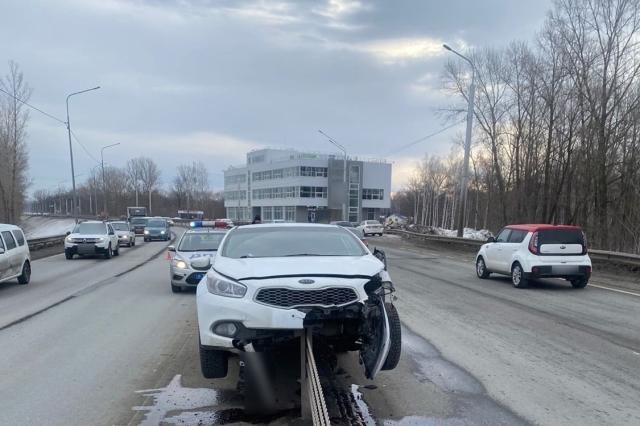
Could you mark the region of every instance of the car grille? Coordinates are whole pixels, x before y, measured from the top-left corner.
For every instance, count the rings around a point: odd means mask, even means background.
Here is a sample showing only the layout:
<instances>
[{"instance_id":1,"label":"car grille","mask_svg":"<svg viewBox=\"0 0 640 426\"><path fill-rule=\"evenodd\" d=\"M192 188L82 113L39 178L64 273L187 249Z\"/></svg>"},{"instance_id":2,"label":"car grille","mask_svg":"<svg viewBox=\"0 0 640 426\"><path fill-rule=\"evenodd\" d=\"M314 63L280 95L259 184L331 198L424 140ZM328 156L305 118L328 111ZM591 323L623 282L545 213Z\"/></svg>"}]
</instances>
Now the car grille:
<instances>
[{"instance_id":1,"label":"car grille","mask_svg":"<svg viewBox=\"0 0 640 426\"><path fill-rule=\"evenodd\" d=\"M333 288L315 289L308 289L300 290L284 288L266 288L259 291L256 297L256 301L268 305L277 307L288 308L307 306L320 306L327 307L344 305L356 301L358 297L354 289L350 288L346 288L332 287Z\"/></svg>"}]
</instances>

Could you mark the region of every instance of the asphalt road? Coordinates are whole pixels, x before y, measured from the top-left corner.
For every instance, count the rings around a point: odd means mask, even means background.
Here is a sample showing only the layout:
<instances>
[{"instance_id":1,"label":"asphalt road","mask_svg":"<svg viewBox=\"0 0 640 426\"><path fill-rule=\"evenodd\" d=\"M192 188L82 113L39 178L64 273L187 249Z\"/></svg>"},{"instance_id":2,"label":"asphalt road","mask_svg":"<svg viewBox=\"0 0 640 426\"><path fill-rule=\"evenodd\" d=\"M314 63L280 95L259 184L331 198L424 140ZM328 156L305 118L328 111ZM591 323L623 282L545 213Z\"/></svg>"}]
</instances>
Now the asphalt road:
<instances>
[{"instance_id":1,"label":"asphalt road","mask_svg":"<svg viewBox=\"0 0 640 426\"><path fill-rule=\"evenodd\" d=\"M598 425L640 424L640 292L636 295L595 288L576 290L558 280L538 283L526 290L515 290L506 279L478 280L474 274L472 256L414 247L393 236L371 240L371 244L385 247L397 291L397 305L404 324L403 356L397 370L382 373L372 382L363 378L355 353L339 355L337 371L324 377L328 404L335 423L400 425L409 424L466 425L487 424L564 424ZM62 254L33 262L33 281L27 286L0 284L0 425L86 425L229 424L268 421L278 424L302 423L289 411L270 418L246 417L237 387L238 363L234 358L229 375L225 380L204 380L199 373L194 293L171 294L163 243L143 243L111 260L95 259L65 260Z\"/></svg>"}]
</instances>

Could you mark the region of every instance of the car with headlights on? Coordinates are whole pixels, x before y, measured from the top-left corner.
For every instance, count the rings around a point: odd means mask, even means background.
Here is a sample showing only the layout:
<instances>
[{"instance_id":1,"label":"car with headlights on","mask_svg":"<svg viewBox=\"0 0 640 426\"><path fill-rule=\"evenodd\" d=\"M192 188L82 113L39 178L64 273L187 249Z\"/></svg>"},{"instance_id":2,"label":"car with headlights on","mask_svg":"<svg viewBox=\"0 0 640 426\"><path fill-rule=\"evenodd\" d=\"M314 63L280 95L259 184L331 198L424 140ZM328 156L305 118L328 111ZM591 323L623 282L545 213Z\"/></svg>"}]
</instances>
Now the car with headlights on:
<instances>
[{"instance_id":1,"label":"car with headlights on","mask_svg":"<svg viewBox=\"0 0 640 426\"><path fill-rule=\"evenodd\" d=\"M351 232L339 226L314 224L285 223L250 225L233 228L225 235L205 277L198 285L196 302L200 343L201 371L206 378L224 377L227 373L229 354L247 351L267 352L276 345L297 339L303 329L310 329L337 351L359 351L366 377L373 378L381 371L395 368L400 357L401 345L400 319L390 296L395 290L386 267L386 260L382 252L372 252ZM208 259L195 261L201 267L207 266Z\"/></svg>"},{"instance_id":2,"label":"car with headlights on","mask_svg":"<svg viewBox=\"0 0 640 426\"><path fill-rule=\"evenodd\" d=\"M144 235L144 231L148 220L150 218L144 217L131 217L129 221L131 229L134 231L135 235Z\"/></svg>"},{"instance_id":3,"label":"car with headlights on","mask_svg":"<svg viewBox=\"0 0 640 426\"><path fill-rule=\"evenodd\" d=\"M169 252L173 253L170 265L170 276L171 288L174 293L178 293L187 288L192 287L196 287L209 269L209 264L203 268L191 264L194 260L206 257L210 258L214 256L227 230L206 227L204 228L189 229L183 233L178 243L168 247Z\"/></svg>"},{"instance_id":4,"label":"car with headlights on","mask_svg":"<svg viewBox=\"0 0 640 426\"><path fill-rule=\"evenodd\" d=\"M163 218L148 218L145 228L143 232L145 242L156 240L167 241L171 238L170 233L170 227L167 220Z\"/></svg>"},{"instance_id":5,"label":"car with headlights on","mask_svg":"<svg viewBox=\"0 0 640 426\"><path fill-rule=\"evenodd\" d=\"M86 221L77 224L69 235L65 239L65 257L69 260L73 259L74 255L84 256L91 255L101 255L108 259L119 254L119 245L118 238L111 224L100 221Z\"/></svg>"},{"instance_id":6,"label":"car with headlights on","mask_svg":"<svg viewBox=\"0 0 640 426\"><path fill-rule=\"evenodd\" d=\"M124 221L114 221L110 223L116 233L118 238L118 242L120 246L124 246L131 247L135 246L135 241L136 237L135 233L131 228L128 222Z\"/></svg>"}]
</instances>

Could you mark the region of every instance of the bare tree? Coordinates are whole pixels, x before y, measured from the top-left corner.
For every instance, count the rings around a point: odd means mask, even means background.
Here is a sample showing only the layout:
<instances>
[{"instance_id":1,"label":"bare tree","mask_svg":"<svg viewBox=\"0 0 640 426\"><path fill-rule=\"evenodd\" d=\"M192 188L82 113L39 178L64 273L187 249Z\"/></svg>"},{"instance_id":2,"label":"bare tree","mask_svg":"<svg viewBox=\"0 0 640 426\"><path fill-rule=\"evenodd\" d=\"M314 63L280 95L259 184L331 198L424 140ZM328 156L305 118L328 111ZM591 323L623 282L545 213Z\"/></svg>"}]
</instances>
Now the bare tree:
<instances>
[{"instance_id":1,"label":"bare tree","mask_svg":"<svg viewBox=\"0 0 640 426\"><path fill-rule=\"evenodd\" d=\"M160 171L156 163L151 159L147 157L139 157L141 175L140 178L142 185L143 191L148 194L148 202L149 214L152 214L152 194L154 190L156 190L160 182Z\"/></svg>"}]
</instances>

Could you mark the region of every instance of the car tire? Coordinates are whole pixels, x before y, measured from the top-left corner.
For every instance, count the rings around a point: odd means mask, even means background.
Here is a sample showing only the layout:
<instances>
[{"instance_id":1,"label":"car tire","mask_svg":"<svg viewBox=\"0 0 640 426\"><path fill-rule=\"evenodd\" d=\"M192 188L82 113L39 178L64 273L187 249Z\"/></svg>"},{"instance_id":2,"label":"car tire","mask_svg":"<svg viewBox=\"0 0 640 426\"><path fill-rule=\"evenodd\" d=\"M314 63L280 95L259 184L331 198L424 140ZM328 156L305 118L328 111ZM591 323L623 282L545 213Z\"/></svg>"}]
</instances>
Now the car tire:
<instances>
[{"instance_id":1,"label":"car tire","mask_svg":"<svg viewBox=\"0 0 640 426\"><path fill-rule=\"evenodd\" d=\"M131 243L130 242L131 247L135 247L135 236L134 236Z\"/></svg>"},{"instance_id":2,"label":"car tire","mask_svg":"<svg viewBox=\"0 0 640 426\"><path fill-rule=\"evenodd\" d=\"M112 249L111 244L109 244L106 253L104 255L105 259L111 259L112 257Z\"/></svg>"},{"instance_id":3,"label":"car tire","mask_svg":"<svg viewBox=\"0 0 640 426\"><path fill-rule=\"evenodd\" d=\"M181 286L177 286L173 284L171 284L171 289L173 293L180 293L182 292L182 288Z\"/></svg>"},{"instance_id":4,"label":"car tire","mask_svg":"<svg viewBox=\"0 0 640 426\"><path fill-rule=\"evenodd\" d=\"M118 248L113 252L113 256L119 256L120 252L119 253L120 247L119 245L115 246Z\"/></svg>"},{"instance_id":5,"label":"car tire","mask_svg":"<svg viewBox=\"0 0 640 426\"><path fill-rule=\"evenodd\" d=\"M26 285L30 282L31 270L29 261L25 261L24 265L23 266L21 275L18 278L18 283L22 285Z\"/></svg>"},{"instance_id":6,"label":"car tire","mask_svg":"<svg viewBox=\"0 0 640 426\"><path fill-rule=\"evenodd\" d=\"M65 258L68 260L72 260L73 258L73 254L69 253L65 253Z\"/></svg>"},{"instance_id":7,"label":"car tire","mask_svg":"<svg viewBox=\"0 0 640 426\"><path fill-rule=\"evenodd\" d=\"M586 287L588 283L588 279L584 278L579 279L571 280L571 284L573 288L580 289L584 288Z\"/></svg>"},{"instance_id":8,"label":"car tire","mask_svg":"<svg viewBox=\"0 0 640 426\"><path fill-rule=\"evenodd\" d=\"M148 242L149 240L146 238L143 239L144 242Z\"/></svg>"},{"instance_id":9,"label":"car tire","mask_svg":"<svg viewBox=\"0 0 640 426\"><path fill-rule=\"evenodd\" d=\"M528 287L528 280L525 278L523 268L517 261L512 267L511 276L511 280L514 287L520 289Z\"/></svg>"},{"instance_id":10,"label":"car tire","mask_svg":"<svg viewBox=\"0 0 640 426\"><path fill-rule=\"evenodd\" d=\"M204 377L208 379L226 378L228 371L228 357L229 353L227 351L211 349L207 349L200 345L199 348L201 371Z\"/></svg>"},{"instance_id":11,"label":"car tire","mask_svg":"<svg viewBox=\"0 0 640 426\"><path fill-rule=\"evenodd\" d=\"M386 307L389 322L390 340L390 348L386 359L382 367L382 370L391 370L395 369L399 362L401 354L402 341L401 322L397 310L393 304L387 302Z\"/></svg>"},{"instance_id":12,"label":"car tire","mask_svg":"<svg viewBox=\"0 0 640 426\"><path fill-rule=\"evenodd\" d=\"M486 264L482 256L479 256L476 262L476 271L478 278L482 279L486 279L490 276L490 272L486 269Z\"/></svg>"}]
</instances>

